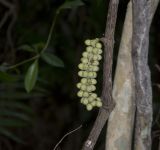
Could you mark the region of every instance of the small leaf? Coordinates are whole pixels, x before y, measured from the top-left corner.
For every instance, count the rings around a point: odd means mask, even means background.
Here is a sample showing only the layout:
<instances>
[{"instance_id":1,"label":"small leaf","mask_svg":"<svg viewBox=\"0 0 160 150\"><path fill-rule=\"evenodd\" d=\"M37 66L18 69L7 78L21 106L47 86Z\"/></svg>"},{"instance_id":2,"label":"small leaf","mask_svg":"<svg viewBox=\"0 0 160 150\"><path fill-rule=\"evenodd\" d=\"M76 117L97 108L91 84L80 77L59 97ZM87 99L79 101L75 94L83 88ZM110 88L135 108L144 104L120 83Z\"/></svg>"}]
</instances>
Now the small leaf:
<instances>
[{"instance_id":1,"label":"small leaf","mask_svg":"<svg viewBox=\"0 0 160 150\"><path fill-rule=\"evenodd\" d=\"M33 45L34 48L36 52L39 52L44 48L45 44L46 43L41 42L39 43L37 43Z\"/></svg>"},{"instance_id":2,"label":"small leaf","mask_svg":"<svg viewBox=\"0 0 160 150\"><path fill-rule=\"evenodd\" d=\"M61 5L60 10L63 9L71 9L79 6L83 6L85 4L80 0L75 0L71 1L68 1Z\"/></svg>"},{"instance_id":3,"label":"small leaf","mask_svg":"<svg viewBox=\"0 0 160 150\"><path fill-rule=\"evenodd\" d=\"M64 64L62 60L53 54L45 52L44 54L43 52L41 56L44 61L49 64L56 67L64 67Z\"/></svg>"},{"instance_id":4,"label":"small leaf","mask_svg":"<svg viewBox=\"0 0 160 150\"><path fill-rule=\"evenodd\" d=\"M4 128L0 127L0 134L7 137L8 138L9 138L19 143L24 144L24 142L18 137L11 132Z\"/></svg>"},{"instance_id":5,"label":"small leaf","mask_svg":"<svg viewBox=\"0 0 160 150\"><path fill-rule=\"evenodd\" d=\"M38 60L36 60L32 63L34 64L30 64L32 65L29 67L25 76L25 88L27 92L30 92L34 87L37 79L38 71Z\"/></svg>"},{"instance_id":6,"label":"small leaf","mask_svg":"<svg viewBox=\"0 0 160 150\"><path fill-rule=\"evenodd\" d=\"M17 80L16 78L10 75L5 72L0 71L0 81L7 82L13 82Z\"/></svg>"},{"instance_id":7,"label":"small leaf","mask_svg":"<svg viewBox=\"0 0 160 150\"><path fill-rule=\"evenodd\" d=\"M23 127L28 125L29 124L25 122L18 119L13 119L5 118L1 118L0 121L0 126L7 127Z\"/></svg>"},{"instance_id":8,"label":"small leaf","mask_svg":"<svg viewBox=\"0 0 160 150\"><path fill-rule=\"evenodd\" d=\"M13 110L5 109L1 109L0 112L0 116L2 116L13 117L24 121L31 122L31 118L27 115L20 112L17 112Z\"/></svg>"},{"instance_id":9,"label":"small leaf","mask_svg":"<svg viewBox=\"0 0 160 150\"><path fill-rule=\"evenodd\" d=\"M18 48L18 49L30 52L36 52L34 48L28 45L23 45L19 47Z\"/></svg>"}]
</instances>

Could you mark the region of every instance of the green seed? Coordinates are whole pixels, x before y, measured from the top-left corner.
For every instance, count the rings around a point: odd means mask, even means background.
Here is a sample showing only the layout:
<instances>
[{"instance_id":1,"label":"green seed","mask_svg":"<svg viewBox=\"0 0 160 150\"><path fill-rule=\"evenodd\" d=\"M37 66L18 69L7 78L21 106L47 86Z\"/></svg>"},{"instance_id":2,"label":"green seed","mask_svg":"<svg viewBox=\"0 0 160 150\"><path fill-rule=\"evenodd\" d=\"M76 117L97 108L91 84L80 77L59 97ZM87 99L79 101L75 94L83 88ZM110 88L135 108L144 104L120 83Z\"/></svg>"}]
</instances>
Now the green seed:
<instances>
[{"instance_id":1,"label":"green seed","mask_svg":"<svg viewBox=\"0 0 160 150\"><path fill-rule=\"evenodd\" d=\"M98 48L102 48L102 44L100 43L96 43L96 47Z\"/></svg>"},{"instance_id":2,"label":"green seed","mask_svg":"<svg viewBox=\"0 0 160 150\"><path fill-rule=\"evenodd\" d=\"M81 78L83 75L83 71L79 71L78 74Z\"/></svg>"},{"instance_id":3,"label":"green seed","mask_svg":"<svg viewBox=\"0 0 160 150\"><path fill-rule=\"evenodd\" d=\"M94 60L92 64L95 66L98 66L99 64L100 63L96 60L95 62Z\"/></svg>"},{"instance_id":4,"label":"green seed","mask_svg":"<svg viewBox=\"0 0 160 150\"><path fill-rule=\"evenodd\" d=\"M88 103L88 99L86 98L84 98L83 103L85 105L89 104Z\"/></svg>"},{"instance_id":5,"label":"green seed","mask_svg":"<svg viewBox=\"0 0 160 150\"><path fill-rule=\"evenodd\" d=\"M86 64L87 62L88 64L88 59L86 58L81 58L82 63Z\"/></svg>"},{"instance_id":6,"label":"green seed","mask_svg":"<svg viewBox=\"0 0 160 150\"><path fill-rule=\"evenodd\" d=\"M91 104L93 107L96 106L96 101L92 101Z\"/></svg>"},{"instance_id":7,"label":"green seed","mask_svg":"<svg viewBox=\"0 0 160 150\"><path fill-rule=\"evenodd\" d=\"M102 102L100 101L96 101L96 105L97 107L101 107L102 106Z\"/></svg>"},{"instance_id":8,"label":"green seed","mask_svg":"<svg viewBox=\"0 0 160 150\"><path fill-rule=\"evenodd\" d=\"M88 96L88 101L91 102L95 101L94 100L94 98L90 96L89 98Z\"/></svg>"},{"instance_id":9,"label":"green seed","mask_svg":"<svg viewBox=\"0 0 160 150\"><path fill-rule=\"evenodd\" d=\"M88 53L87 52L83 52L82 56L84 57L88 57Z\"/></svg>"},{"instance_id":10,"label":"green seed","mask_svg":"<svg viewBox=\"0 0 160 150\"><path fill-rule=\"evenodd\" d=\"M97 94L96 93L92 93L91 96L92 97L95 99L96 97L97 99Z\"/></svg>"},{"instance_id":11,"label":"green seed","mask_svg":"<svg viewBox=\"0 0 160 150\"><path fill-rule=\"evenodd\" d=\"M87 83L87 79L86 78L82 78L81 81L81 83L86 84Z\"/></svg>"},{"instance_id":12,"label":"green seed","mask_svg":"<svg viewBox=\"0 0 160 150\"><path fill-rule=\"evenodd\" d=\"M89 45L86 49L87 52L92 52L93 48L90 46Z\"/></svg>"},{"instance_id":13,"label":"green seed","mask_svg":"<svg viewBox=\"0 0 160 150\"><path fill-rule=\"evenodd\" d=\"M87 104L86 108L88 111L92 110L93 106L91 104Z\"/></svg>"},{"instance_id":14,"label":"green seed","mask_svg":"<svg viewBox=\"0 0 160 150\"><path fill-rule=\"evenodd\" d=\"M83 97L88 97L89 95L89 93L88 92L84 92L83 95Z\"/></svg>"},{"instance_id":15,"label":"green seed","mask_svg":"<svg viewBox=\"0 0 160 150\"><path fill-rule=\"evenodd\" d=\"M82 97L83 95L83 91L80 90L77 94L78 97Z\"/></svg>"},{"instance_id":16,"label":"green seed","mask_svg":"<svg viewBox=\"0 0 160 150\"><path fill-rule=\"evenodd\" d=\"M82 84L84 85L81 85L81 90L85 91L86 89L86 85Z\"/></svg>"},{"instance_id":17,"label":"green seed","mask_svg":"<svg viewBox=\"0 0 160 150\"><path fill-rule=\"evenodd\" d=\"M78 66L78 68L82 70L84 66L84 64L80 63Z\"/></svg>"},{"instance_id":18,"label":"green seed","mask_svg":"<svg viewBox=\"0 0 160 150\"><path fill-rule=\"evenodd\" d=\"M96 79L91 79L91 83L94 84L96 84L97 83Z\"/></svg>"},{"instance_id":19,"label":"green seed","mask_svg":"<svg viewBox=\"0 0 160 150\"><path fill-rule=\"evenodd\" d=\"M90 41L91 42L88 38L86 41L85 39L85 44L88 45L90 45Z\"/></svg>"},{"instance_id":20,"label":"green seed","mask_svg":"<svg viewBox=\"0 0 160 150\"><path fill-rule=\"evenodd\" d=\"M77 85L77 89L78 87L80 90L81 86L81 83L78 83Z\"/></svg>"},{"instance_id":21,"label":"green seed","mask_svg":"<svg viewBox=\"0 0 160 150\"><path fill-rule=\"evenodd\" d=\"M100 56L99 54L97 57L98 60L101 60L102 58L101 54Z\"/></svg>"}]
</instances>

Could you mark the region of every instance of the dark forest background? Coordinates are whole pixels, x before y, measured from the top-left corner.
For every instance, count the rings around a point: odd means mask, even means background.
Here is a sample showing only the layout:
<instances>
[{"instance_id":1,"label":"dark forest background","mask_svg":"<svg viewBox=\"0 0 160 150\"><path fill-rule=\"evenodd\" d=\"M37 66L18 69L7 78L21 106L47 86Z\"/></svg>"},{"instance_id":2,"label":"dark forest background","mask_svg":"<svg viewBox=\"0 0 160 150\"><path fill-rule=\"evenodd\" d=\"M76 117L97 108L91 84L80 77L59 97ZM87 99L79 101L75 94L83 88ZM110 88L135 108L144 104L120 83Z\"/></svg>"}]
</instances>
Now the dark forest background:
<instances>
[{"instance_id":1,"label":"dark forest background","mask_svg":"<svg viewBox=\"0 0 160 150\"><path fill-rule=\"evenodd\" d=\"M77 73L80 60L81 54L84 49L84 39L90 39L99 37L103 37L105 29L108 4L107 0L75 0L71 2L62 0L32 0L28 1L24 0L0 0L0 64L1 62L0 71L0 150L52 150L56 144L62 137L66 133L76 128L82 124L83 126L81 129L68 136L60 145L59 150L80 150L83 143L90 131L99 109L95 109L90 112L86 111L85 107L80 104L79 99L76 95L76 84L79 80ZM149 63L151 69L153 94L153 105L154 111L152 135L153 146L153 150L157 150L160 136L160 60L160 7L158 7L150 31L150 40ZM52 22L56 15L57 10L65 4L65 6L57 16L54 29L50 43L45 52L51 53L54 57L53 62L49 63L43 59L39 59L38 75L36 83L34 87L30 92L26 92L24 81L26 79L28 67L35 61L33 60L16 67L12 66L18 64L33 57L42 50L47 39ZM120 0L115 40L114 63L114 69L116 64L118 49L128 0ZM105 128L95 149L100 150L104 149L105 141ZM102 65L99 72L97 92L100 93L102 80ZM6 2L11 5L5 5Z\"/></svg>"}]
</instances>

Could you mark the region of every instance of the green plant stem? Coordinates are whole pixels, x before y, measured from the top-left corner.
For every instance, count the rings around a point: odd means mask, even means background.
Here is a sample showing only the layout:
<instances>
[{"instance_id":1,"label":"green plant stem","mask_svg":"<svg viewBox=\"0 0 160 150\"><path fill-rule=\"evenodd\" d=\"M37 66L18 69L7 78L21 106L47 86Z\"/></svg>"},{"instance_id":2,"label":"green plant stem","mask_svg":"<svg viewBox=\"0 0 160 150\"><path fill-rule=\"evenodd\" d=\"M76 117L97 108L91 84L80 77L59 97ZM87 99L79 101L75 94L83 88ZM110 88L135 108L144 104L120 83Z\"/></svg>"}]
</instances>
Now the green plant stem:
<instances>
[{"instance_id":1,"label":"green plant stem","mask_svg":"<svg viewBox=\"0 0 160 150\"><path fill-rule=\"evenodd\" d=\"M56 15L55 15L53 20L52 23L49 33L47 40L44 47L41 52L41 54L46 50L51 40L52 35L56 22L58 15L59 14L61 9L60 8L56 11ZM7 70L13 69L19 66L31 61L36 59L40 57L39 53L38 55L35 56L21 62L12 66L8 67Z\"/></svg>"},{"instance_id":2,"label":"green plant stem","mask_svg":"<svg viewBox=\"0 0 160 150\"><path fill-rule=\"evenodd\" d=\"M59 8L56 12L56 15L55 15L53 20L52 23L49 33L46 43L44 47L41 52L41 54L47 49L51 40L52 35L56 22L58 15L60 11L60 10Z\"/></svg>"},{"instance_id":3,"label":"green plant stem","mask_svg":"<svg viewBox=\"0 0 160 150\"><path fill-rule=\"evenodd\" d=\"M31 61L39 58L41 56L39 54L35 56L21 62L7 68L7 70L13 69L19 66Z\"/></svg>"}]
</instances>

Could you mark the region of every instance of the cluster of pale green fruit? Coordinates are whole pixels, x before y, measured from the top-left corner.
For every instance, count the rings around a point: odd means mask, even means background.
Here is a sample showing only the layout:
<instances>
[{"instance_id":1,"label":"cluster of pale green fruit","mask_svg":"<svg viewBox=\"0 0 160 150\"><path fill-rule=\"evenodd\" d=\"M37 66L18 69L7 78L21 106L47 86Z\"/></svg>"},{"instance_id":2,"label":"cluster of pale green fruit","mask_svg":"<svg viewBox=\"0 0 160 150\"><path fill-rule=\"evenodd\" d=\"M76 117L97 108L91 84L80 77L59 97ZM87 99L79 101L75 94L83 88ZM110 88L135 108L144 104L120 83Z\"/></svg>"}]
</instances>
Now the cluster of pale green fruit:
<instances>
[{"instance_id":1,"label":"cluster of pale green fruit","mask_svg":"<svg viewBox=\"0 0 160 150\"><path fill-rule=\"evenodd\" d=\"M77 74L81 77L81 81L77 84L77 87L79 90L77 94L81 99L81 103L85 105L86 105L86 109L89 111L93 109L95 107L100 107L102 106L102 102L101 100L94 91L96 90L96 86L97 80L95 79L97 76L97 72L99 69L99 62L102 58L101 53L102 55L102 45L99 40L99 39L95 38L97 39L89 40L89 39L85 41L86 46L87 46L85 51L82 54L81 62L78 66L80 70Z\"/></svg>"}]
</instances>

